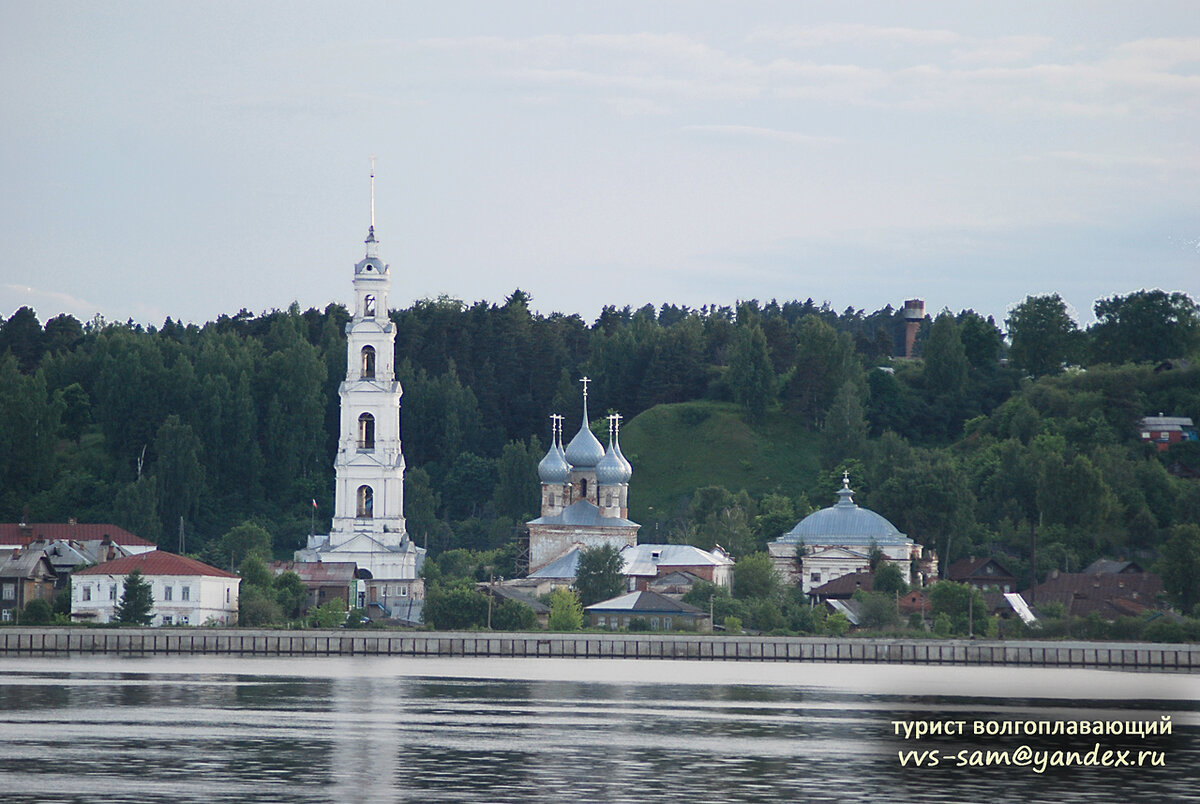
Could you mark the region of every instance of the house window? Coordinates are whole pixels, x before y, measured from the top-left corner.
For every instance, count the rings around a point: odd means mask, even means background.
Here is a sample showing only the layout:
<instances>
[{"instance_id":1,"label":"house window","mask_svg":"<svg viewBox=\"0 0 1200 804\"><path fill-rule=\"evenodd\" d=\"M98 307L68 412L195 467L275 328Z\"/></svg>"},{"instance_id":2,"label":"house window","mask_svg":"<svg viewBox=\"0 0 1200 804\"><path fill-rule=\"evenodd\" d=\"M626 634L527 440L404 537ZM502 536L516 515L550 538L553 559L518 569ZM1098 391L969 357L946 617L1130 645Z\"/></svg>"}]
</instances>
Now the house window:
<instances>
[{"instance_id":1,"label":"house window","mask_svg":"<svg viewBox=\"0 0 1200 804\"><path fill-rule=\"evenodd\" d=\"M0 598L7 600L15 600L16 596L16 592L15 591L16 587L14 583L5 583L0 594Z\"/></svg>"},{"instance_id":2,"label":"house window","mask_svg":"<svg viewBox=\"0 0 1200 804\"><path fill-rule=\"evenodd\" d=\"M810 576L810 581L813 583L819 583L821 580L821 574L818 572L813 572Z\"/></svg>"},{"instance_id":3,"label":"house window","mask_svg":"<svg viewBox=\"0 0 1200 804\"><path fill-rule=\"evenodd\" d=\"M109 601L117 601L117 587L115 583L109 587Z\"/></svg>"},{"instance_id":4,"label":"house window","mask_svg":"<svg viewBox=\"0 0 1200 804\"><path fill-rule=\"evenodd\" d=\"M654 631L660 628L660 621L658 617L652 617L650 623L651 621L651 627Z\"/></svg>"},{"instance_id":5,"label":"house window","mask_svg":"<svg viewBox=\"0 0 1200 804\"><path fill-rule=\"evenodd\" d=\"M364 346L361 352L361 377L364 379L375 379L375 373L376 353L373 346Z\"/></svg>"},{"instance_id":6,"label":"house window","mask_svg":"<svg viewBox=\"0 0 1200 804\"><path fill-rule=\"evenodd\" d=\"M664 620L664 629L668 630L672 630L672 618L666 617Z\"/></svg>"},{"instance_id":7,"label":"house window","mask_svg":"<svg viewBox=\"0 0 1200 804\"><path fill-rule=\"evenodd\" d=\"M408 597L408 586L400 586L399 589L399 595L402 597Z\"/></svg>"},{"instance_id":8,"label":"house window","mask_svg":"<svg viewBox=\"0 0 1200 804\"><path fill-rule=\"evenodd\" d=\"M225 601L226 603L230 603L231 597L231 590L228 586L226 590Z\"/></svg>"},{"instance_id":9,"label":"house window","mask_svg":"<svg viewBox=\"0 0 1200 804\"><path fill-rule=\"evenodd\" d=\"M163 590L163 601L171 601L173 598L173 587L170 585L164 585Z\"/></svg>"},{"instance_id":10,"label":"house window","mask_svg":"<svg viewBox=\"0 0 1200 804\"><path fill-rule=\"evenodd\" d=\"M370 486L364 485L358 488L357 495L357 517L367 519L373 518L373 491Z\"/></svg>"},{"instance_id":11,"label":"house window","mask_svg":"<svg viewBox=\"0 0 1200 804\"><path fill-rule=\"evenodd\" d=\"M181 586L181 601L190 601L190 586Z\"/></svg>"},{"instance_id":12,"label":"house window","mask_svg":"<svg viewBox=\"0 0 1200 804\"><path fill-rule=\"evenodd\" d=\"M172 616L168 615L163 615L160 623L164 626L169 626L173 624Z\"/></svg>"},{"instance_id":13,"label":"house window","mask_svg":"<svg viewBox=\"0 0 1200 804\"><path fill-rule=\"evenodd\" d=\"M373 416L369 413L363 413L358 420L358 448L361 450L370 450L374 448L375 444L375 421Z\"/></svg>"},{"instance_id":14,"label":"house window","mask_svg":"<svg viewBox=\"0 0 1200 804\"><path fill-rule=\"evenodd\" d=\"M603 615L597 615L597 623L598 627L602 628L606 627L606 617Z\"/></svg>"},{"instance_id":15,"label":"house window","mask_svg":"<svg viewBox=\"0 0 1200 804\"><path fill-rule=\"evenodd\" d=\"M90 585L86 585L82 587L82 601L90 601L92 598L92 590Z\"/></svg>"},{"instance_id":16,"label":"house window","mask_svg":"<svg viewBox=\"0 0 1200 804\"><path fill-rule=\"evenodd\" d=\"M614 616L611 621L610 630L617 630L619 627L619 621L618 623L619 618Z\"/></svg>"},{"instance_id":17,"label":"house window","mask_svg":"<svg viewBox=\"0 0 1200 804\"><path fill-rule=\"evenodd\" d=\"M12 619L12 613L10 609L4 609L0 611L0 622L10 622Z\"/></svg>"}]
</instances>

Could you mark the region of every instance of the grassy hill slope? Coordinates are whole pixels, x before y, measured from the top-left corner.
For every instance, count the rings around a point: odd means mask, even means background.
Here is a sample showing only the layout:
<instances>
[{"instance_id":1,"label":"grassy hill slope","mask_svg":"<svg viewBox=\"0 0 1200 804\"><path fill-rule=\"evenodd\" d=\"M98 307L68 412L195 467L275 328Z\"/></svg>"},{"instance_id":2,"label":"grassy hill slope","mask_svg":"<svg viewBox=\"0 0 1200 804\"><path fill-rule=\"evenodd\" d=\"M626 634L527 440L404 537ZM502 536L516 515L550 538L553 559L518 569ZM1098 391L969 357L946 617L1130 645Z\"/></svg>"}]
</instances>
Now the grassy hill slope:
<instances>
[{"instance_id":1,"label":"grassy hill slope","mask_svg":"<svg viewBox=\"0 0 1200 804\"><path fill-rule=\"evenodd\" d=\"M727 403L698 401L657 406L633 418L621 431L622 450L635 467L630 490L630 518L643 524L642 539L651 539L654 521L664 522L678 514L697 488L718 484L733 492L745 489L755 496L774 491L795 498L813 485L820 469L819 438L776 410L758 425L747 425L738 406Z\"/></svg>"}]
</instances>

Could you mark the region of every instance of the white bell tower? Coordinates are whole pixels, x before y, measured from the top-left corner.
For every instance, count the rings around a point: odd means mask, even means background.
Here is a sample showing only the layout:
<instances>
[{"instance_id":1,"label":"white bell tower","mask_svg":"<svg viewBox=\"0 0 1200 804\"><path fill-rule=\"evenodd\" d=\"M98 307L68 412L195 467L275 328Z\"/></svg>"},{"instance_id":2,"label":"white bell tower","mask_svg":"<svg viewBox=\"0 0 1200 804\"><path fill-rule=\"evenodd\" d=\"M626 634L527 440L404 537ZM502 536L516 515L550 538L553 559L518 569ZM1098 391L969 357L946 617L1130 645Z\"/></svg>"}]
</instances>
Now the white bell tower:
<instances>
[{"instance_id":1,"label":"white bell tower","mask_svg":"<svg viewBox=\"0 0 1200 804\"><path fill-rule=\"evenodd\" d=\"M395 329L388 315L389 267L380 259L374 231L374 175L371 171L371 223L366 243L366 256L353 267L355 303L352 320L347 324L347 375L340 387L340 425L339 446L335 464L336 478L335 505L330 542L335 546L356 534L369 534L383 546L400 545L406 534L403 512L403 476L405 464L401 448L400 409L402 389L394 374Z\"/></svg>"}]
</instances>

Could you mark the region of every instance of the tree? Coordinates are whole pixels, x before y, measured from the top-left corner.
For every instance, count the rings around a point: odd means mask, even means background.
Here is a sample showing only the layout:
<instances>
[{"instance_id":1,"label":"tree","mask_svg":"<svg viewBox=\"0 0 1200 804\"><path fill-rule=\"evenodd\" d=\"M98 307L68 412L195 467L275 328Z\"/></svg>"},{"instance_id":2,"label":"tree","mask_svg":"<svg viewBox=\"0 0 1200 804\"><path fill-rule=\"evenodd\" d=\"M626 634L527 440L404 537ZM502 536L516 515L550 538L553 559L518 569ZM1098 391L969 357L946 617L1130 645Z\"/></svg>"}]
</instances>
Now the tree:
<instances>
[{"instance_id":1,"label":"tree","mask_svg":"<svg viewBox=\"0 0 1200 804\"><path fill-rule=\"evenodd\" d=\"M1036 377L1060 372L1064 363L1076 358L1080 335L1077 324L1071 317L1061 297L1056 293L1043 296L1028 296L1025 301L1013 308L1005 322L1011 344L1011 359L1015 365Z\"/></svg>"},{"instance_id":2,"label":"tree","mask_svg":"<svg viewBox=\"0 0 1200 804\"><path fill-rule=\"evenodd\" d=\"M158 498L162 520L168 532L174 532L180 519L194 520L201 499L205 493L205 471L200 459L202 449L201 444L190 425L183 423L177 415L170 414L159 429L153 446L157 457L153 472L157 480Z\"/></svg>"},{"instance_id":3,"label":"tree","mask_svg":"<svg viewBox=\"0 0 1200 804\"><path fill-rule=\"evenodd\" d=\"M748 421L757 422L762 420L775 393L775 378L767 347L766 338L762 328L756 320L738 330L730 353L727 380L736 402L744 408Z\"/></svg>"},{"instance_id":4,"label":"tree","mask_svg":"<svg viewBox=\"0 0 1200 804\"><path fill-rule=\"evenodd\" d=\"M551 595L548 622L549 629L555 631L575 631L582 628L584 621L584 615L583 608L578 597L574 591L564 587L558 587Z\"/></svg>"},{"instance_id":5,"label":"tree","mask_svg":"<svg viewBox=\"0 0 1200 804\"><path fill-rule=\"evenodd\" d=\"M898 593L902 594L907 592L908 588L903 578L903 573L895 564L889 561L883 561L874 572L872 587L875 592L893 594Z\"/></svg>"},{"instance_id":6,"label":"tree","mask_svg":"<svg viewBox=\"0 0 1200 804\"><path fill-rule=\"evenodd\" d=\"M528 447L521 441L511 441L504 446L495 466L496 484L492 497L498 513L521 522L538 510L540 499L540 485L537 473L537 465L540 459L540 445L534 436Z\"/></svg>"},{"instance_id":7,"label":"tree","mask_svg":"<svg viewBox=\"0 0 1200 804\"><path fill-rule=\"evenodd\" d=\"M115 609L114 614L116 621L125 624L150 625L152 617L152 611L154 602L150 583L143 578L140 569L135 569L126 576L123 586L123 593Z\"/></svg>"},{"instance_id":8,"label":"tree","mask_svg":"<svg viewBox=\"0 0 1200 804\"><path fill-rule=\"evenodd\" d=\"M31 601L25 606L20 616L20 623L26 625L45 625L52 622L54 613L51 604L44 600L39 598Z\"/></svg>"},{"instance_id":9,"label":"tree","mask_svg":"<svg viewBox=\"0 0 1200 804\"><path fill-rule=\"evenodd\" d=\"M625 587L622 553L613 544L604 544L598 546L587 548L582 551L578 562L575 588L579 595L581 603L584 607L619 596Z\"/></svg>"},{"instance_id":10,"label":"tree","mask_svg":"<svg viewBox=\"0 0 1200 804\"><path fill-rule=\"evenodd\" d=\"M1168 294L1161 289L1137 291L1126 296L1117 295L1096 301L1094 307L1097 323L1087 331L1092 340L1092 352L1096 362L1114 363L1154 361L1186 356L1200 344L1200 307L1187 295L1179 292Z\"/></svg>"},{"instance_id":11,"label":"tree","mask_svg":"<svg viewBox=\"0 0 1200 804\"><path fill-rule=\"evenodd\" d=\"M536 612L529 606L513 600L503 600L494 605L492 616L492 626L494 630L503 631L529 631L536 630L538 626Z\"/></svg>"},{"instance_id":12,"label":"tree","mask_svg":"<svg viewBox=\"0 0 1200 804\"><path fill-rule=\"evenodd\" d=\"M969 365L958 327L953 316L947 312L943 312L934 320L923 348L926 387L932 392L954 398L961 396L965 390Z\"/></svg>"},{"instance_id":13,"label":"tree","mask_svg":"<svg viewBox=\"0 0 1200 804\"><path fill-rule=\"evenodd\" d=\"M209 553L212 560L220 566L241 566L248 557L255 556L262 560L270 559L272 554L272 538L270 533L252 520L246 520L221 536L215 545L210 546Z\"/></svg>"},{"instance_id":14,"label":"tree","mask_svg":"<svg viewBox=\"0 0 1200 804\"><path fill-rule=\"evenodd\" d=\"M437 584L428 590L424 611L424 619L438 629L460 630L483 627L486 623L488 602L486 596L471 585L462 584L450 586Z\"/></svg>"},{"instance_id":15,"label":"tree","mask_svg":"<svg viewBox=\"0 0 1200 804\"><path fill-rule=\"evenodd\" d=\"M734 581L733 588L734 596L739 599L772 597L777 590L780 580L770 556L766 553L756 553L740 558L735 564L733 570Z\"/></svg>"},{"instance_id":16,"label":"tree","mask_svg":"<svg viewBox=\"0 0 1200 804\"><path fill-rule=\"evenodd\" d=\"M295 619L300 617L308 601L308 591L299 575L293 571L286 571L276 576L273 583L277 601L284 616L290 619Z\"/></svg>"},{"instance_id":17,"label":"tree","mask_svg":"<svg viewBox=\"0 0 1200 804\"><path fill-rule=\"evenodd\" d=\"M824 427L826 459L830 463L852 457L860 457L864 452L867 442L867 425L861 400L862 391L858 383L851 381L846 381L833 400L826 416Z\"/></svg>"},{"instance_id":18,"label":"tree","mask_svg":"<svg viewBox=\"0 0 1200 804\"><path fill-rule=\"evenodd\" d=\"M834 397L847 380L858 380L861 376L861 368L854 351L853 340L848 333L838 334L834 328L815 315L809 315L802 320L798 329L795 365L790 381L785 390L784 406L787 410L801 417L807 426L814 430L819 428Z\"/></svg>"},{"instance_id":19,"label":"tree","mask_svg":"<svg viewBox=\"0 0 1200 804\"><path fill-rule=\"evenodd\" d=\"M345 622L347 614L345 601L338 596L327 601L311 611L309 617L309 621L312 626L318 628L336 628Z\"/></svg>"},{"instance_id":20,"label":"tree","mask_svg":"<svg viewBox=\"0 0 1200 804\"><path fill-rule=\"evenodd\" d=\"M1191 613L1200 602L1200 525L1189 523L1174 526L1170 532L1170 536L1160 552L1162 556L1157 569L1163 580L1164 589L1183 613Z\"/></svg>"}]
</instances>

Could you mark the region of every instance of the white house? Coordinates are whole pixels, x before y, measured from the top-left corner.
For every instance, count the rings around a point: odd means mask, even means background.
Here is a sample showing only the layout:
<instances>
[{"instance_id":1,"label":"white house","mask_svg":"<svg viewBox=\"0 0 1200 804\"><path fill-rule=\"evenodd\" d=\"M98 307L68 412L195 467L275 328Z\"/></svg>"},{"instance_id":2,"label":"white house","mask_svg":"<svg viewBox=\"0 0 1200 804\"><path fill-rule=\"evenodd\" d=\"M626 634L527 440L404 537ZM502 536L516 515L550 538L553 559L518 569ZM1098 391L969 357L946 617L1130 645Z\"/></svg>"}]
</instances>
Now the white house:
<instances>
[{"instance_id":1,"label":"white house","mask_svg":"<svg viewBox=\"0 0 1200 804\"><path fill-rule=\"evenodd\" d=\"M195 560L162 551L154 551L102 563L76 572L72 581L72 619L105 623L114 620L116 607L122 596L126 577L137 568L150 585L153 602L151 624L160 626L217 624L232 625L237 623L240 577Z\"/></svg>"}]
</instances>

